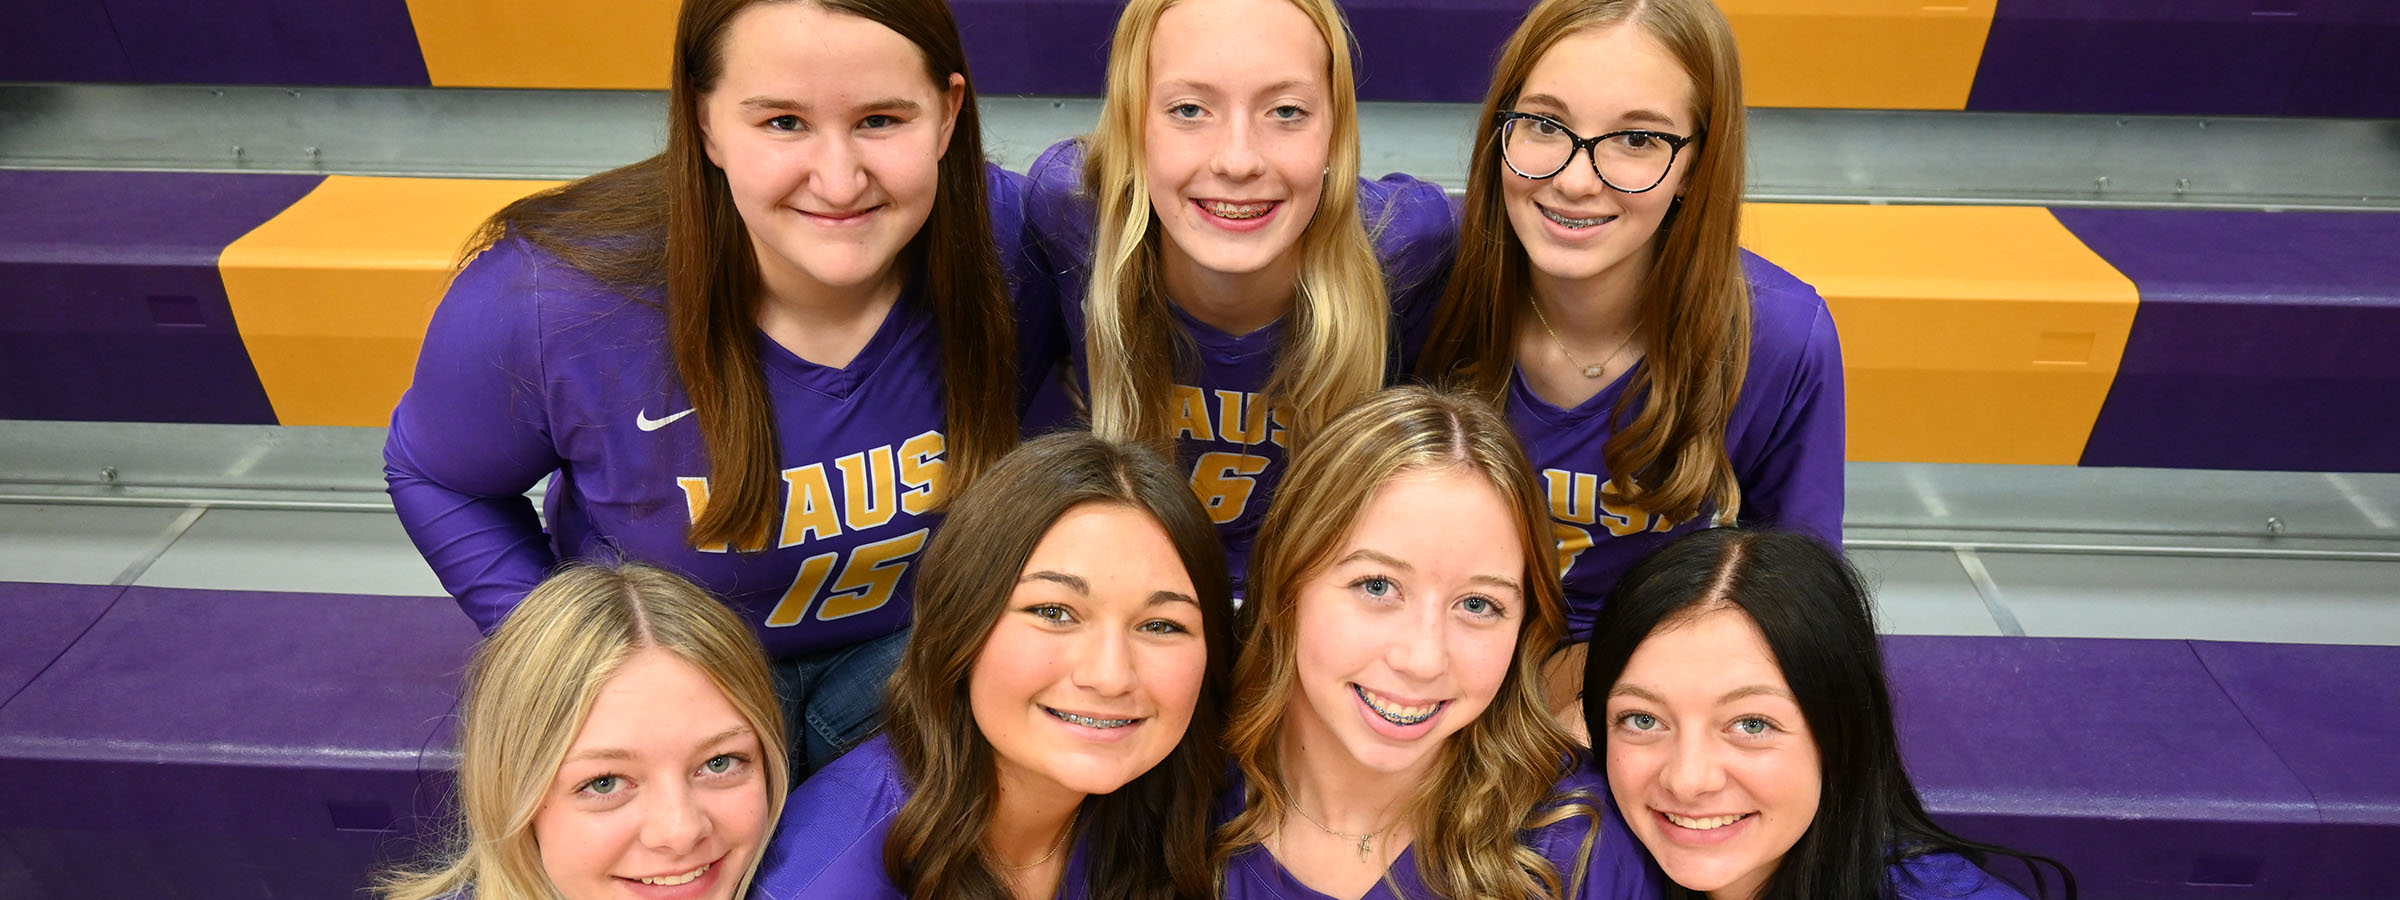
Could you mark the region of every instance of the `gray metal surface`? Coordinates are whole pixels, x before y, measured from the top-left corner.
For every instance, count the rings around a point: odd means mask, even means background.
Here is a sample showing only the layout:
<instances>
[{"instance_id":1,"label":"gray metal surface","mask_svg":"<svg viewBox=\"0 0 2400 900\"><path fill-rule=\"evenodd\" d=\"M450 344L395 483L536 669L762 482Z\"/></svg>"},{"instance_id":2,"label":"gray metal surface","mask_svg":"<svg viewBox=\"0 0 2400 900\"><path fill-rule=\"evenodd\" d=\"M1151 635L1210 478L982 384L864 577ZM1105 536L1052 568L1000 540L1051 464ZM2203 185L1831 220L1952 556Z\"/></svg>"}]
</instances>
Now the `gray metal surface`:
<instances>
[{"instance_id":1,"label":"gray metal surface","mask_svg":"<svg viewBox=\"0 0 2400 900\"><path fill-rule=\"evenodd\" d=\"M2400 121L2100 116L1898 111L1754 109L1751 196L1757 200L1890 203L1970 203L2255 209L2400 210ZM0 84L0 168L130 169L223 172L242 171L568 179L643 158L663 145L664 95L658 92L61 84ZM1477 108L1458 104L1367 103L1360 114L1365 169L1370 175L1396 170L1461 189ZM986 97L983 104L988 153L1002 166L1021 169L1048 144L1089 130L1099 107L1093 98Z\"/></svg>"}]
</instances>

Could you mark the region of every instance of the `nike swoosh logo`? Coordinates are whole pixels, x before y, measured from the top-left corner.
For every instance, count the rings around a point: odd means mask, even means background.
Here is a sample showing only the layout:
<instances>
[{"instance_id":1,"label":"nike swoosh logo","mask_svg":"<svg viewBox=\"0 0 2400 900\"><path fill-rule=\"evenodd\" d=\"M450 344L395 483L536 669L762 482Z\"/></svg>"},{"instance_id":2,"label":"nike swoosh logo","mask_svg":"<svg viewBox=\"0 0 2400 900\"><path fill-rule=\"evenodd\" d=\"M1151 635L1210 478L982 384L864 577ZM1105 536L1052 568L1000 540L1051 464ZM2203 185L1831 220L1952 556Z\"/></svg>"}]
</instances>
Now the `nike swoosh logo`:
<instances>
[{"instance_id":1,"label":"nike swoosh logo","mask_svg":"<svg viewBox=\"0 0 2400 900\"><path fill-rule=\"evenodd\" d=\"M646 414L646 410L637 411L636 426L643 432L655 431L684 417L692 414L695 409L687 409L660 419L651 419Z\"/></svg>"}]
</instances>

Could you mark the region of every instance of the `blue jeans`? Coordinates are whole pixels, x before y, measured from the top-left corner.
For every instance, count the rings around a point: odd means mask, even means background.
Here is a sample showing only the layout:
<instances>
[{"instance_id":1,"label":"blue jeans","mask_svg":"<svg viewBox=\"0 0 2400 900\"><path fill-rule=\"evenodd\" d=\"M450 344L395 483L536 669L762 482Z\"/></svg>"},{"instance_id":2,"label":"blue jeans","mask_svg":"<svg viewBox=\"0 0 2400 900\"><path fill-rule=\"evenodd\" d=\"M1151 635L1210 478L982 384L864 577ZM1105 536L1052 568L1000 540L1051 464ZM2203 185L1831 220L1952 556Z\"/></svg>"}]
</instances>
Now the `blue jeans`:
<instances>
[{"instance_id":1,"label":"blue jeans","mask_svg":"<svg viewBox=\"0 0 2400 900\"><path fill-rule=\"evenodd\" d=\"M772 661L770 665L785 717L793 785L798 783L864 740L881 726L886 686L906 647L910 628L895 633L816 654Z\"/></svg>"}]
</instances>

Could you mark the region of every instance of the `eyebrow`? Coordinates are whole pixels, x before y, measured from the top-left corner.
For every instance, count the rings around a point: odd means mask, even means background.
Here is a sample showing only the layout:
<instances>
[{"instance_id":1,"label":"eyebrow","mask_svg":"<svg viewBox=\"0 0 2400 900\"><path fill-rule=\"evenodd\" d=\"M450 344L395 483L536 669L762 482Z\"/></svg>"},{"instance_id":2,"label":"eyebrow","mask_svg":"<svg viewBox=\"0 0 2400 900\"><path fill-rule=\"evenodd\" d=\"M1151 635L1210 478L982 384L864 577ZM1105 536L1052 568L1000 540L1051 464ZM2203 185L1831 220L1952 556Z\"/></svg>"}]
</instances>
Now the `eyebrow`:
<instances>
[{"instance_id":1,"label":"eyebrow","mask_svg":"<svg viewBox=\"0 0 2400 900\"><path fill-rule=\"evenodd\" d=\"M1634 109L1617 116L1618 121L1667 127L1676 127L1676 120L1666 114L1647 109ZM1532 94L1519 97L1518 105L1542 105L1563 112L1568 109L1567 104L1555 97L1545 94Z\"/></svg>"},{"instance_id":2,"label":"eyebrow","mask_svg":"<svg viewBox=\"0 0 2400 900\"><path fill-rule=\"evenodd\" d=\"M763 96L753 96L742 101L740 106L746 109L785 111L803 113L811 111L810 105L792 99ZM873 101L856 107L859 112L918 112L922 107L916 102L905 98L891 97Z\"/></svg>"},{"instance_id":3,"label":"eyebrow","mask_svg":"<svg viewBox=\"0 0 2400 900\"><path fill-rule=\"evenodd\" d=\"M1079 576L1047 570L1041 570L1024 575L1020 579L1019 584L1035 581L1044 581L1061 585L1081 595L1091 596L1089 582ZM1199 605L1195 598L1185 593L1169 590L1160 590L1152 593L1145 605L1152 606L1177 602Z\"/></svg>"},{"instance_id":4,"label":"eyebrow","mask_svg":"<svg viewBox=\"0 0 2400 900\"><path fill-rule=\"evenodd\" d=\"M1372 549L1360 548L1338 560L1334 565L1343 565L1362 560L1372 561L1397 570L1406 571L1413 571L1413 566L1406 562L1397 558Z\"/></svg>"},{"instance_id":5,"label":"eyebrow","mask_svg":"<svg viewBox=\"0 0 2400 900\"><path fill-rule=\"evenodd\" d=\"M562 764L591 760L625 760L632 759L633 755L630 751L620 748L597 748L577 753L562 761ZM715 745L737 736L752 732L747 724L734 726L711 736L700 742L697 746L706 747Z\"/></svg>"}]
</instances>

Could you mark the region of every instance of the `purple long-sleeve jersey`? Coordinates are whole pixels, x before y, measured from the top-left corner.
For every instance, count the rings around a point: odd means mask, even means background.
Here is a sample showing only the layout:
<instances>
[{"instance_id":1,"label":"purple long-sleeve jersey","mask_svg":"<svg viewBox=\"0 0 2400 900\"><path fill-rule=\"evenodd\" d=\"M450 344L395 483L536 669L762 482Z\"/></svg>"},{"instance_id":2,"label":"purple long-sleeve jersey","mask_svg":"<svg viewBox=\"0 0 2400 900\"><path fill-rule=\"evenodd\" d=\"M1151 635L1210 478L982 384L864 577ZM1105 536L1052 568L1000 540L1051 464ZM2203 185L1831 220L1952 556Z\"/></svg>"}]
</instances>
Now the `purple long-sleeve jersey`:
<instances>
[{"instance_id":1,"label":"purple long-sleeve jersey","mask_svg":"<svg viewBox=\"0 0 2400 900\"><path fill-rule=\"evenodd\" d=\"M1653 861L1630 832L1616 806L1603 778L1588 765L1579 765L1556 786L1556 797L1577 793L1601 812L1598 823L1580 815L1522 834L1520 839L1554 865L1566 890L1560 900L1654 900L1661 895L1664 883ZM1235 855L1226 865L1224 900L1332 900L1328 896L1301 883L1263 846L1252 846ZM1435 896L1422 881L1413 847L1404 849L1390 866L1387 878L1364 894L1361 900L1426 900ZM1596 825L1598 831L1583 865L1576 865L1583 856L1585 839L1593 834ZM1242 798L1244 786L1237 780L1227 797Z\"/></svg>"},{"instance_id":2,"label":"purple long-sleeve jersey","mask_svg":"<svg viewBox=\"0 0 2400 900\"><path fill-rule=\"evenodd\" d=\"M1726 445L1741 492L1740 524L1795 528L1840 547L1844 494L1845 425L1842 363L1836 329L1825 304L1812 287L1763 259L1745 252L1744 263L1751 287L1754 322L1748 371L1727 428ZM1611 414L1630 380L1631 371L1573 409L1561 409L1536 396L1519 373L1512 380L1507 405L1510 420L1544 486L1552 512L1573 640L1586 640L1607 593L1634 564L1677 536L1708 526L1709 513L1681 523L1606 501L1600 491L1613 478L1602 451L1616 429ZM1639 396L1627 406L1624 421L1630 422L1645 406Z\"/></svg>"},{"instance_id":3,"label":"purple long-sleeve jersey","mask_svg":"<svg viewBox=\"0 0 2400 900\"><path fill-rule=\"evenodd\" d=\"M2025 895L2007 883L1991 875L1963 856L1953 853L1934 853L1908 860L1892 867L1893 881L1899 900L2025 900Z\"/></svg>"},{"instance_id":4,"label":"purple long-sleeve jersey","mask_svg":"<svg viewBox=\"0 0 2400 900\"><path fill-rule=\"evenodd\" d=\"M1284 340L1283 320L1245 335L1229 335L1169 306L1198 356L1176 374L1175 407L1179 412L1178 448L1182 463L1190 467L1190 482L1219 529L1237 586L1245 578L1250 545L1282 475L1286 453L1284 420L1260 400ZM1457 210L1439 186L1399 174L1359 182L1359 209L1385 273L1392 311L1392 376L1412 369L1457 251ZM1095 209L1082 189L1084 153L1081 143L1071 140L1052 145L1029 169L1032 186L1027 208L1033 234L1052 265L1073 366L1088 385L1085 307L1095 223Z\"/></svg>"},{"instance_id":5,"label":"purple long-sleeve jersey","mask_svg":"<svg viewBox=\"0 0 2400 900\"><path fill-rule=\"evenodd\" d=\"M912 795L888 737L878 735L805 780L790 796L775 835L764 853L752 896L777 900L903 900L908 894L892 883L883 865L883 854L894 816ZM1080 843L1070 854L1057 896L1060 900L1080 900L1088 895L1086 856Z\"/></svg>"},{"instance_id":6,"label":"purple long-sleeve jersey","mask_svg":"<svg viewBox=\"0 0 2400 900\"><path fill-rule=\"evenodd\" d=\"M396 409L385 452L390 491L403 525L449 591L487 633L562 559L632 560L675 570L718 596L753 625L771 656L784 657L837 647L897 631L909 622L915 563L937 523L948 457L941 340L927 301L910 285L865 347L842 369L811 364L763 335L757 337L778 443L778 506L770 532L755 549L691 545L687 531L708 499L710 466L667 340L664 312L656 297L628 298L524 241L511 238L486 249L458 274L432 320L411 387ZM1054 359L1063 341L1043 265L1022 238L1024 178L991 168L992 213L1003 261L1016 271L1020 359ZM547 531L523 493L547 477Z\"/></svg>"}]
</instances>

